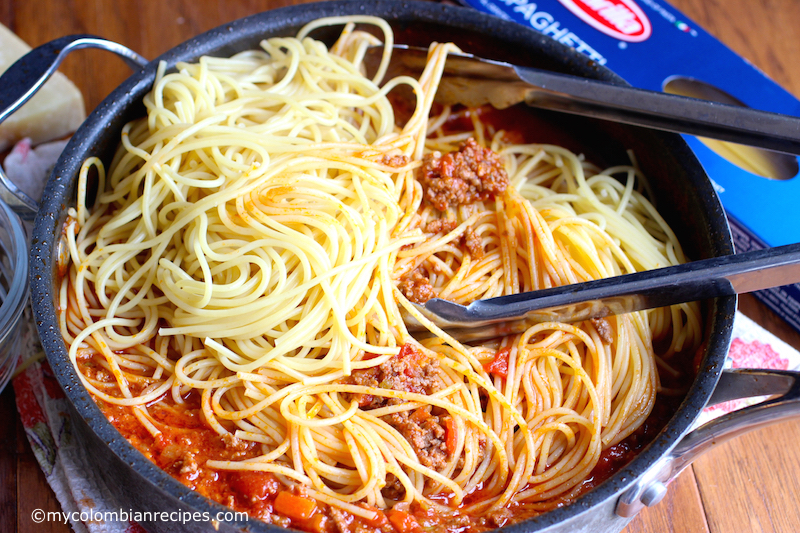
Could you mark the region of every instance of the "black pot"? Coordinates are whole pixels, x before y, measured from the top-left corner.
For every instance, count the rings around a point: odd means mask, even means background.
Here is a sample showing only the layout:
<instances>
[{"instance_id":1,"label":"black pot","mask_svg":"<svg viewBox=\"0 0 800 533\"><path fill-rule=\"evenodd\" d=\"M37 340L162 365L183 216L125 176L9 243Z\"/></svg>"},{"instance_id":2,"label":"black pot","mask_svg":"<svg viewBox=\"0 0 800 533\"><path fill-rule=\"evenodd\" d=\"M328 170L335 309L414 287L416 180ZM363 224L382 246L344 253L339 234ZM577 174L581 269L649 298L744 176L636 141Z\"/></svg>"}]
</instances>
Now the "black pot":
<instances>
[{"instance_id":1,"label":"black pot","mask_svg":"<svg viewBox=\"0 0 800 533\"><path fill-rule=\"evenodd\" d=\"M61 336L55 308L58 243L67 207L74 204L78 170L86 157L97 156L108 162L120 139L119 132L125 123L144 114L141 98L150 90L160 60L172 67L179 61L193 61L204 55L228 56L244 49L255 48L262 38L277 35L292 35L307 22L325 16L361 13L381 16L393 24L398 42L420 45L451 40L465 50L482 56L622 84L626 83L618 76L549 38L514 23L502 21L471 10L433 3L372 0L367 2L338 1L291 7L257 14L217 28L180 45L140 69L103 101L74 135L50 176L36 220L31 255L31 285L35 320L49 361L71 404L73 431L86 453L87 473L106 485L108 495L123 510L162 512L201 513L201 519L183 523L158 519L141 523L151 531L279 531L256 520L216 520L230 510L193 492L154 465L124 439L107 420L79 381ZM697 259L734 253L724 210L698 161L680 136L602 121L537 111L536 119L545 122L557 138L572 139L590 159L607 165L629 162L626 150L632 148L643 171L649 176L659 209L680 238L688 256ZM701 432L685 438L693 422L711 398L719 379L729 344L736 303L735 296L706 302L704 352L698 374L680 407L655 440L621 471L571 504L510 527L506 531L620 531L643 502L649 504L661 499L663 484L679 472L674 456L679 444L704 438ZM726 426L731 432L749 424L737 418ZM329 39L323 32L313 36Z\"/></svg>"}]
</instances>

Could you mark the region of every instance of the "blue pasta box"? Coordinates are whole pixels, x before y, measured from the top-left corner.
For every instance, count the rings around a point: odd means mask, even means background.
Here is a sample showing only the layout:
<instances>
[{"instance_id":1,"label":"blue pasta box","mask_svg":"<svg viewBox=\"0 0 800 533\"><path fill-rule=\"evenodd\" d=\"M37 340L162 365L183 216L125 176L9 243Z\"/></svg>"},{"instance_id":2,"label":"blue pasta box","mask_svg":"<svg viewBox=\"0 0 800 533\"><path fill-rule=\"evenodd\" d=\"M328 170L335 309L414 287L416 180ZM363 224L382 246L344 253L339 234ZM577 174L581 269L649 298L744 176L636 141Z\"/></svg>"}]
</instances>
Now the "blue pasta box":
<instances>
[{"instance_id":1,"label":"blue pasta box","mask_svg":"<svg viewBox=\"0 0 800 533\"><path fill-rule=\"evenodd\" d=\"M611 69L635 87L700 98L792 115L800 116L800 101L669 4L661 0L460 0L462 4L501 18L514 21L551 37ZM734 145L686 135L686 139L709 175L727 213L737 252L800 242L800 184L798 160L796 156ZM758 292L757 297L800 332L800 283Z\"/></svg>"}]
</instances>

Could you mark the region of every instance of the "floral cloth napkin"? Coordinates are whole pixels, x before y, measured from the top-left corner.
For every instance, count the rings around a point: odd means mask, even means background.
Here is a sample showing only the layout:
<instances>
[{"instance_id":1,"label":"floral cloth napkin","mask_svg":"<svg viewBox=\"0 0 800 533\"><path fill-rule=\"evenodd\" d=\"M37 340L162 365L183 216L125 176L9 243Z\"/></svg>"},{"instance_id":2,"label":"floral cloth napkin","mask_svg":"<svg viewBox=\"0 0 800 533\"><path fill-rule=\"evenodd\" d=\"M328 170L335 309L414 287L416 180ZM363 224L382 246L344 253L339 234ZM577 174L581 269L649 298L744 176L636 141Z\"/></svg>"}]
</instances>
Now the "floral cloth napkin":
<instances>
[{"instance_id":1,"label":"floral cloth napkin","mask_svg":"<svg viewBox=\"0 0 800 533\"><path fill-rule=\"evenodd\" d=\"M13 380L18 410L30 445L47 479L62 507L62 521L67 519L77 533L146 533L142 527L121 513L130 513L135 510L115 508L100 481L87 474L85 452L79 448L72 437L67 400L46 361L30 362L42 353L32 321L29 316L23 325L21 345L22 360L20 368L24 368ZM734 323L732 344L725 365L729 368L764 368L800 371L800 353L737 311ZM6 170L42 183L61 149L33 149L24 141L13 150L14 160L6 159ZM757 398L729 402L706 408L697 422L699 424L725 413L759 401ZM26 190L35 195L42 188L36 183L26 185ZM123 519L110 519L115 514ZM25 167L11 170L15 166Z\"/></svg>"}]
</instances>

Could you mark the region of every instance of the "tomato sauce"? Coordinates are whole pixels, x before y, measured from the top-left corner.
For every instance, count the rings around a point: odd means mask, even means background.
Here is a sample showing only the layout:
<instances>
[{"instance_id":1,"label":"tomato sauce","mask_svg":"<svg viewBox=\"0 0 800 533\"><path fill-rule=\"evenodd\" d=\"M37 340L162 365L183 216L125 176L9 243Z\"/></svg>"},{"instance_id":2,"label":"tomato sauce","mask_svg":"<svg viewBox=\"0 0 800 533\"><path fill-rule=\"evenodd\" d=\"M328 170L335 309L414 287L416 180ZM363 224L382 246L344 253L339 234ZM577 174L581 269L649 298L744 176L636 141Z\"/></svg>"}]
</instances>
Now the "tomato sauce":
<instances>
[{"instance_id":1,"label":"tomato sauce","mask_svg":"<svg viewBox=\"0 0 800 533\"><path fill-rule=\"evenodd\" d=\"M416 503L384 512L373 508L375 519L366 520L316 501L304 495L302 489L286 487L271 473L255 471L230 471L216 470L205 466L208 460L226 460L239 461L263 454L261 445L227 436L223 438L205 424L201 410L199 394L193 392L187 396L182 404L176 404L170 396L165 396L147 407L161 433L154 438L137 419L132 408L113 404L94 398L104 415L129 442L160 468L191 489L216 502L269 523L312 533L420 533L437 529L447 533L478 533L542 514L535 504L513 504L509 508L481 516L469 516L455 509L448 513L430 509ZM600 460L587 478L571 495L571 500L600 484L626 465L648 444L652 441L676 411L683 396L658 396L652 413L639 429L621 442L603 451ZM82 372L104 372L90 360L83 359L78 361ZM671 362L690 368L693 355L678 354ZM463 506L482 498L478 489L466 497ZM448 495L440 495L433 499L448 504ZM673 379L669 384L685 383L685 379Z\"/></svg>"},{"instance_id":2,"label":"tomato sauce","mask_svg":"<svg viewBox=\"0 0 800 533\"><path fill-rule=\"evenodd\" d=\"M319 533L327 530L307 526L308 519L294 519L275 511L275 500L283 492L289 493L290 489L281 483L270 473L254 471L241 471L231 472L212 469L205 466L208 460L232 460L239 461L263 454L259 445L229 437L221 437L203 421L198 394L192 392L182 405L175 404L171 397L164 397L149 406L148 410L161 433L154 438L137 419L132 408L113 404L95 398L102 412L117 430L136 448L160 468L191 489L210 499L259 519L280 525Z\"/></svg>"}]
</instances>

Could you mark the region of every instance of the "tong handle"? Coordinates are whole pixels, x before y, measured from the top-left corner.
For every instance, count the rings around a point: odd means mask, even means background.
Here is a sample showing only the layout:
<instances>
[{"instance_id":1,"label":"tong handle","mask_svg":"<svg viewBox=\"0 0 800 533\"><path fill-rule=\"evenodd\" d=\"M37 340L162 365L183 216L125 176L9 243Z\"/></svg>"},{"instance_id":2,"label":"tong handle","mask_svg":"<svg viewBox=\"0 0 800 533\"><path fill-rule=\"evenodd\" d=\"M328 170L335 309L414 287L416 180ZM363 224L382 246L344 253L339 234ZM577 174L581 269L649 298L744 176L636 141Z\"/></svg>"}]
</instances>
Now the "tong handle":
<instances>
[{"instance_id":1,"label":"tong handle","mask_svg":"<svg viewBox=\"0 0 800 533\"><path fill-rule=\"evenodd\" d=\"M418 308L427 317L461 340L477 340L522 331L533 324L552 321L573 322L722 296L727 296L791 284L800 282L800 243L707 259L663 268L575 284L475 301L467 306L436 298L430 300Z\"/></svg>"},{"instance_id":2,"label":"tong handle","mask_svg":"<svg viewBox=\"0 0 800 533\"><path fill-rule=\"evenodd\" d=\"M589 79L515 66L515 70L521 79L531 85L525 96L525 102L532 106L656 129L706 137L800 156L800 118L794 116L769 112L756 109L629 87L625 87Z\"/></svg>"},{"instance_id":3,"label":"tong handle","mask_svg":"<svg viewBox=\"0 0 800 533\"><path fill-rule=\"evenodd\" d=\"M753 430L800 416L800 372L765 369L725 369L708 404L708 406L735 399L769 396L765 401L728 413L693 430L684 436L675 447L664 455L626 490L620 496L615 511L617 515L628 518L633 517L645 507L657 504L666 493L667 485L699 457L708 451L731 439Z\"/></svg>"},{"instance_id":4,"label":"tong handle","mask_svg":"<svg viewBox=\"0 0 800 533\"><path fill-rule=\"evenodd\" d=\"M458 103L476 107L487 103L501 109L523 101L530 106L673 132L696 135L800 156L800 117L627 86L481 58L468 54L449 54L436 97L441 103L452 104ZM388 77L404 74L419 75L427 62L427 49L394 44ZM383 45L368 48L364 61L368 73L376 74L383 58Z\"/></svg>"}]
</instances>

